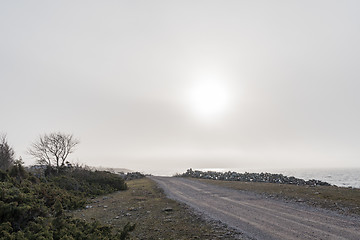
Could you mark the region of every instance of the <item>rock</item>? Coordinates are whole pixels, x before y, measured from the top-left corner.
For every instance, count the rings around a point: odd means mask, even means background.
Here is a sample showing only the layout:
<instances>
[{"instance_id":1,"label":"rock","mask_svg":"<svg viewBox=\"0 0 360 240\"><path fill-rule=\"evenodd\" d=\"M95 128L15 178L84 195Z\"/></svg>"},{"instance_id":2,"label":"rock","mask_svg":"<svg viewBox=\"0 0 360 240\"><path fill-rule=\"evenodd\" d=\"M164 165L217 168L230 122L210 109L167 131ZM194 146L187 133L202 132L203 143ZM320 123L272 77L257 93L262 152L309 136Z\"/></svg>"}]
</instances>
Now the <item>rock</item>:
<instances>
[{"instance_id":1,"label":"rock","mask_svg":"<svg viewBox=\"0 0 360 240\"><path fill-rule=\"evenodd\" d=\"M123 179L127 181L128 180L139 179L145 177L145 175L139 172L129 172L125 174L124 173L120 173L120 175Z\"/></svg>"},{"instance_id":2,"label":"rock","mask_svg":"<svg viewBox=\"0 0 360 240\"><path fill-rule=\"evenodd\" d=\"M85 208L88 209L93 207L90 205L86 205Z\"/></svg>"},{"instance_id":3,"label":"rock","mask_svg":"<svg viewBox=\"0 0 360 240\"><path fill-rule=\"evenodd\" d=\"M106 208L109 206L105 205L102 207Z\"/></svg>"},{"instance_id":4,"label":"rock","mask_svg":"<svg viewBox=\"0 0 360 240\"><path fill-rule=\"evenodd\" d=\"M129 213L124 214L127 216L133 216Z\"/></svg>"},{"instance_id":5,"label":"rock","mask_svg":"<svg viewBox=\"0 0 360 240\"><path fill-rule=\"evenodd\" d=\"M251 182L263 182L285 184L304 185L314 187L318 185L325 186L332 186L328 183L317 180L311 179L313 180L304 181L306 180L296 178L292 176L288 177L281 174L261 173L252 173L244 172L246 173L229 172L231 171L225 172L216 172L210 171L204 172L196 170L188 169L185 173L174 175L177 177L188 177L209 179L218 180L234 181Z\"/></svg>"},{"instance_id":6,"label":"rock","mask_svg":"<svg viewBox=\"0 0 360 240\"><path fill-rule=\"evenodd\" d=\"M165 212L170 212L174 210L172 209L174 208L168 207L165 208L161 210Z\"/></svg>"}]
</instances>

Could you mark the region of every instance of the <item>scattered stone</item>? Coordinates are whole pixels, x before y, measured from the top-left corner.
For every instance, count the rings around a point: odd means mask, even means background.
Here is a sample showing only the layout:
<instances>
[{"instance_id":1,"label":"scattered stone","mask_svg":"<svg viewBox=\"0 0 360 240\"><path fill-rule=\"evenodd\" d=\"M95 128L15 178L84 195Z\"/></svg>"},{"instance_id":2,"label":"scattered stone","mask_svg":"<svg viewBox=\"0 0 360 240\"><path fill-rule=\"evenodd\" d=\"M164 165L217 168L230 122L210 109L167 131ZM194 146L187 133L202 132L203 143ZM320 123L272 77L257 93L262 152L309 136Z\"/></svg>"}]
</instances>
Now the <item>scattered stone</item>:
<instances>
[{"instance_id":1,"label":"scattered stone","mask_svg":"<svg viewBox=\"0 0 360 240\"><path fill-rule=\"evenodd\" d=\"M88 205L86 205L85 208L88 209L93 207L94 206Z\"/></svg>"},{"instance_id":2,"label":"scattered stone","mask_svg":"<svg viewBox=\"0 0 360 240\"><path fill-rule=\"evenodd\" d=\"M105 205L102 207L106 208L109 206Z\"/></svg>"},{"instance_id":3,"label":"scattered stone","mask_svg":"<svg viewBox=\"0 0 360 240\"><path fill-rule=\"evenodd\" d=\"M133 216L129 213L124 214L127 216Z\"/></svg>"},{"instance_id":4,"label":"scattered stone","mask_svg":"<svg viewBox=\"0 0 360 240\"><path fill-rule=\"evenodd\" d=\"M168 207L165 208L161 210L165 212L170 212L174 210L172 209L174 208Z\"/></svg>"},{"instance_id":5,"label":"scattered stone","mask_svg":"<svg viewBox=\"0 0 360 240\"><path fill-rule=\"evenodd\" d=\"M127 181L130 180L139 179L145 177L145 175L139 172L129 172L125 174L124 172L120 172L119 174L123 179Z\"/></svg>"}]
</instances>

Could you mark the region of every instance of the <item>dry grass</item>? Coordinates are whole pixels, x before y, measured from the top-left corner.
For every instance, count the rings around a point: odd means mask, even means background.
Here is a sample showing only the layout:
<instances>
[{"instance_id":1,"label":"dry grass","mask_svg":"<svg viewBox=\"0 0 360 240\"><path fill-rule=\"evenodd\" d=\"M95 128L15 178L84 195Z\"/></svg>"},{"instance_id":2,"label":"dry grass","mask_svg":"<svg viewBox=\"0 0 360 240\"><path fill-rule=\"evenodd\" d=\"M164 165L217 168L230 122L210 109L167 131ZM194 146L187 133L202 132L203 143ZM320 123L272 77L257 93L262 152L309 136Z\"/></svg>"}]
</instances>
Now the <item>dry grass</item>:
<instances>
[{"instance_id":1,"label":"dry grass","mask_svg":"<svg viewBox=\"0 0 360 240\"><path fill-rule=\"evenodd\" d=\"M96 198L91 200L90 208L74 212L75 217L83 218L87 220L96 219L103 223L112 225L116 228L121 228L128 222L136 223L136 228L131 234L131 239L234 239L233 235L228 230L207 222L195 215L185 206L167 198L162 191L156 185L153 181L147 178L135 180L127 182L129 190L119 192L105 196ZM168 207L168 211L164 210Z\"/></svg>"},{"instance_id":2,"label":"dry grass","mask_svg":"<svg viewBox=\"0 0 360 240\"><path fill-rule=\"evenodd\" d=\"M194 180L208 183L230 188L238 190L242 190L255 192L265 194L272 197L278 197L299 202L304 202L310 205L327 209L339 211L346 214L351 214L360 215L360 189L346 188L331 186L318 186L314 187L306 186L300 186L287 184L283 184L251 182L225 181L201 179L194 179Z\"/></svg>"}]
</instances>

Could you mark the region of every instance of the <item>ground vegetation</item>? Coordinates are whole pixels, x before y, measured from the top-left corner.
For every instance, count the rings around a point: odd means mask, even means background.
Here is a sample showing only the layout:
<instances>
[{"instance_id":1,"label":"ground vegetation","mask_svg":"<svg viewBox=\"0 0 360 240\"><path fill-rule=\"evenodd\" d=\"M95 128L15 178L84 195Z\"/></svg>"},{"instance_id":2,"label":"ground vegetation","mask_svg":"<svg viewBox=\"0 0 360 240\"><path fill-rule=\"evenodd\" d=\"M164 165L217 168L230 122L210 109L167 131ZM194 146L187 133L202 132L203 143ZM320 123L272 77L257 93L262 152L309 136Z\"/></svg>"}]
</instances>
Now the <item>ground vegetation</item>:
<instances>
[{"instance_id":1,"label":"ground vegetation","mask_svg":"<svg viewBox=\"0 0 360 240\"><path fill-rule=\"evenodd\" d=\"M25 170L21 163L16 163L7 171L0 170L0 239L37 239L126 239L129 232L133 230L134 226L125 224L121 231L116 231L111 226L102 224L96 220L86 221L72 217L69 213L74 210L84 208L86 205L87 199L99 195L127 189L127 185L120 176L106 172L97 171L93 172L82 168L76 169L68 168L61 171L49 171L48 175L39 177L32 173Z\"/></svg>"}]
</instances>

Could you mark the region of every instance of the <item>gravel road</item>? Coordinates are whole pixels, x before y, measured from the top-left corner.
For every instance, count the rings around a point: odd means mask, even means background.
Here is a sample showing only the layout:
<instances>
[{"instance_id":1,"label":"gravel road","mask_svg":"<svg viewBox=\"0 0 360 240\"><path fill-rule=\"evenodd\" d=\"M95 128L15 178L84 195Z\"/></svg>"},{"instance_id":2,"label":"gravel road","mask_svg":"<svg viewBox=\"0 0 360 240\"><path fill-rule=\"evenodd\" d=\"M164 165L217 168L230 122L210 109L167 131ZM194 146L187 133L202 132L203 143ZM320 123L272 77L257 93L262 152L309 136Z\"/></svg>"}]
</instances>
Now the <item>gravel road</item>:
<instances>
[{"instance_id":1,"label":"gravel road","mask_svg":"<svg viewBox=\"0 0 360 240\"><path fill-rule=\"evenodd\" d=\"M342 215L333 212L315 208L302 204L286 202L281 200L267 198L266 196L249 192L234 190L183 178L165 177L151 177L164 191L169 198L182 202L188 205L211 219L218 220L227 225L238 230L251 239L271 240L288 239L337 239L335 240L347 239L360 240L360 218Z\"/></svg>"}]
</instances>

